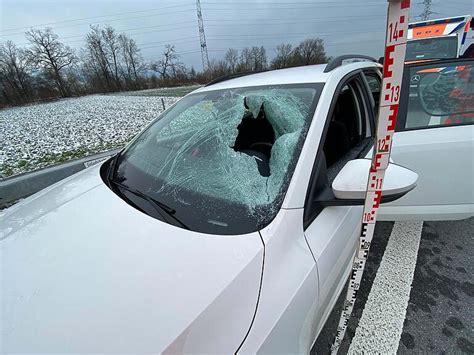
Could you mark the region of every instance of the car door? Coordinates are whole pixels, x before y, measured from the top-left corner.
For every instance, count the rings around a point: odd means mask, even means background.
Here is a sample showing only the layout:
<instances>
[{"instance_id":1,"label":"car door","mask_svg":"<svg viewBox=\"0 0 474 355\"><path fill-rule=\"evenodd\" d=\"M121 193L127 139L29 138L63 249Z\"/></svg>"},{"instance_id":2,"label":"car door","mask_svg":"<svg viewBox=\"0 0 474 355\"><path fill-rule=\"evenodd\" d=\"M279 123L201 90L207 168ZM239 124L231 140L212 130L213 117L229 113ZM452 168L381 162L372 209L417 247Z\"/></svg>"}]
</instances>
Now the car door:
<instances>
[{"instance_id":1,"label":"car door","mask_svg":"<svg viewBox=\"0 0 474 355\"><path fill-rule=\"evenodd\" d=\"M326 121L320 145L313 168L311 180L306 199L304 215L305 236L317 263L319 282L319 297L320 301L317 330L319 333L347 279L356 247L360 228L362 213L362 206L335 206L325 207L324 201L330 188L332 182L347 161L365 156L373 143L374 122L373 111L373 100L370 95L367 84L361 71L350 75L341 82L336 91Z\"/></svg>"},{"instance_id":2,"label":"car door","mask_svg":"<svg viewBox=\"0 0 474 355\"><path fill-rule=\"evenodd\" d=\"M458 59L454 60L406 65L404 76L397 126L393 139L391 156L394 162L419 173L418 186L411 192L397 201L383 205L378 214L379 220L438 220L463 219L474 215L474 59Z\"/></svg>"}]
</instances>

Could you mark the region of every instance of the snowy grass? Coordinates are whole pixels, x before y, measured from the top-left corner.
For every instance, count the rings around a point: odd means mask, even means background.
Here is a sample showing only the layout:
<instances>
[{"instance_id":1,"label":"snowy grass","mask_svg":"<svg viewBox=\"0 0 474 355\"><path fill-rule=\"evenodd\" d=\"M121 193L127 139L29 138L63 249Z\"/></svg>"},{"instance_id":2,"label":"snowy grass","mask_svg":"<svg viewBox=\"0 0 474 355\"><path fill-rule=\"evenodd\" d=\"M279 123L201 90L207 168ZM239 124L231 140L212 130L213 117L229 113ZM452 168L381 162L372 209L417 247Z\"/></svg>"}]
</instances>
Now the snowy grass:
<instances>
[{"instance_id":1,"label":"snowy grass","mask_svg":"<svg viewBox=\"0 0 474 355\"><path fill-rule=\"evenodd\" d=\"M185 86L165 88L150 89L128 92L121 93L118 95L137 96L147 96L145 97L154 96L179 97L185 96L185 95L201 87L201 85L194 85L190 86Z\"/></svg>"},{"instance_id":2,"label":"snowy grass","mask_svg":"<svg viewBox=\"0 0 474 355\"><path fill-rule=\"evenodd\" d=\"M127 142L162 112L161 96L137 96L133 95L95 95L77 98L66 99L50 103L39 104L0 110L0 178L10 176L48 166L73 159L123 146ZM166 107L177 101L179 97L163 97Z\"/></svg>"}]
</instances>

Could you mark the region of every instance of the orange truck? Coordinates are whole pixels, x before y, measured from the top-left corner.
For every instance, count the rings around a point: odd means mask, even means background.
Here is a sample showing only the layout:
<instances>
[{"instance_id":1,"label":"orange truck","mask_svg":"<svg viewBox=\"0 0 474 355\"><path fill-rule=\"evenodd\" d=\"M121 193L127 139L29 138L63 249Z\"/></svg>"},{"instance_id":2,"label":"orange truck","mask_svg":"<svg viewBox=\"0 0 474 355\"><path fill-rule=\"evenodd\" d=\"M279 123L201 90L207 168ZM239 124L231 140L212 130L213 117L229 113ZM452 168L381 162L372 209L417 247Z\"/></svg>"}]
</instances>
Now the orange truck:
<instances>
[{"instance_id":1,"label":"orange truck","mask_svg":"<svg viewBox=\"0 0 474 355\"><path fill-rule=\"evenodd\" d=\"M406 58L406 62L412 62L439 59L448 59L474 56L474 28L471 15L462 16L410 23L409 25Z\"/></svg>"}]
</instances>

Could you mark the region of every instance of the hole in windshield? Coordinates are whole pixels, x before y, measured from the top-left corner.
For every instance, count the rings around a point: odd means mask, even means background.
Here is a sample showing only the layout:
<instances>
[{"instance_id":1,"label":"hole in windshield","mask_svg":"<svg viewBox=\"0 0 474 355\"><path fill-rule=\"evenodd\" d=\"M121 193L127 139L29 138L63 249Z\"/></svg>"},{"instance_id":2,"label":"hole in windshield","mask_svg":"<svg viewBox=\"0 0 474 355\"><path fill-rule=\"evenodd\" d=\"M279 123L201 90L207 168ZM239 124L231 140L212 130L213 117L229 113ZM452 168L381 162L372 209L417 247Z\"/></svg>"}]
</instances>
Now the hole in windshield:
<instances>
[{"instance_id":1,"label":"hole in windshield","mask_svg":"<svg viewBox=\"0 0 474 355\"><path fill-rule=\"evenodd\" d=\"M277 212L284 196L317 102L323 84L240 88L198 93L185 97L141 134L125 151L117 165L115 179L173 208L176 212L175 216L192 230L218 234L236 234L256 231L273 219Z\"/></svg>"},{"instance_id":2,"label":"hole in windshield","mask_svg":"<svg viewBox=\"0 0 474 355\"><path fill-rule=\"evenodd\" d=\"M234 143L233 150L246 154L255 159L260 175L267 177L271 174L269 162L271 157L271 152L275 139L275 132L272 125L267 119L264 107L264 103L254 100L250 100L245 96L244 101L245 111L241 123L237 126L238 134Z\"/></svg>"}]
</instances>

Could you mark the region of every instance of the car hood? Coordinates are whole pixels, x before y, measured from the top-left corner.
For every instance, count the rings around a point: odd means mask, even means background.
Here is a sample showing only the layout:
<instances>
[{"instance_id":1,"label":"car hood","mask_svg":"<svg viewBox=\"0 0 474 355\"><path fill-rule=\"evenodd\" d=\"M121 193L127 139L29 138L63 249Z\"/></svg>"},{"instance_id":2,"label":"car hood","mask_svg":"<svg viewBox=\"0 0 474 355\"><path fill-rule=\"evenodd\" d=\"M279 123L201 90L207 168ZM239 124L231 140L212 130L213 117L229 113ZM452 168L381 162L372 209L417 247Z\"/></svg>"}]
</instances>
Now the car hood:
<instances>
[{"instance_id":1,"label":"car hood","mask_svg":"<svg viewBox=\"0 0 474 355\"><path fill-rule=\"evenodd\" d=\"M102 181L99 174L99 167L95 166L68 178L0 213L1 303L1 352L47 353L58 352L96 353L101 352L180 352L184 351L229 353L236 350L249 328L256 306L263 262L263 246L258 233L236 236L207 235L181 229L150 217L129 206L112 192Z\"/></svg>"}]
</instances>

